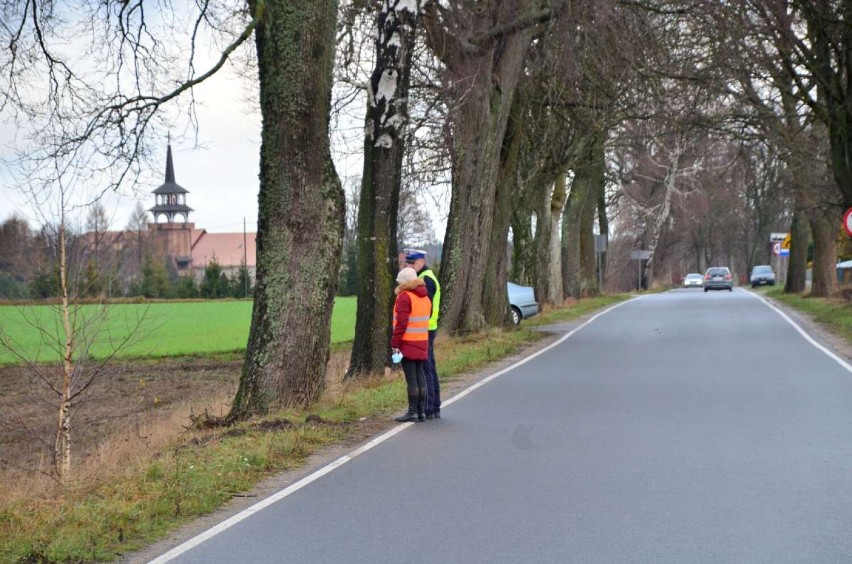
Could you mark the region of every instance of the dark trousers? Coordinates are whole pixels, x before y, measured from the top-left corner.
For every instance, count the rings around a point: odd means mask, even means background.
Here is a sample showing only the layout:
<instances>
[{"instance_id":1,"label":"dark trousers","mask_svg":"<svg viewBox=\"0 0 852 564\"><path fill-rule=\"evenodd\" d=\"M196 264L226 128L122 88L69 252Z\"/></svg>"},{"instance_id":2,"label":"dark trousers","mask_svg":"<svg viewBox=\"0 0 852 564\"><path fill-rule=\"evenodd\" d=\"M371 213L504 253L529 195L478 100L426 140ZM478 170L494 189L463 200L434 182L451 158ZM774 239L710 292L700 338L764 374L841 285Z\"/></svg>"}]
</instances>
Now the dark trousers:
<instances>
[{"instance_id":1,"label":"dark trousers","mask_svg":"<svg viewBox=\"0 0 852 564\"><path fill-rule=\"evenodd\" d=\"M429 336L428 358L425 362L424 368L425 372L426 385L428 392L428 397L426 407L426 414L439 412L441 407L440 390L440 385L438 375L436 368L434 352L434 342L437 330L431 330L428 332Z\"/></svg>"},{"instance_id":2,"label":"dark trousers","mask_svg":"<svg viewBox=\"0 0 852 564\"><path fill-rule=\"evenodd\" d=\"M418 388L425 388L427 387L424 367L427 361L415 360L404 358L401 363L406 381L407 388L410 390L414 389L415 393Z\"/></svg>"}]
</instances>

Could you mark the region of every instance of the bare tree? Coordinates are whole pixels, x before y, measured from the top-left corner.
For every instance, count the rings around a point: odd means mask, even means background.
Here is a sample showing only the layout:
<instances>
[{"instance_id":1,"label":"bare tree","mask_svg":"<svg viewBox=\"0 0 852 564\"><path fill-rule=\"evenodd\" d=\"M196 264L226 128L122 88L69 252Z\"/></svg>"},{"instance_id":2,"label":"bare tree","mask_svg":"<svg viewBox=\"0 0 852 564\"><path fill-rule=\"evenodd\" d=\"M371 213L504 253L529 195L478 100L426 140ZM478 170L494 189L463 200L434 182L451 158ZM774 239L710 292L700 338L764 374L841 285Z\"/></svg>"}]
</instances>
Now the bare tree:
<instances>
[{"instance_id":1,"label":"bare tree","mask_svg":"<svg viewBox=\"0 0 852 564\"><path fill-rule=\"evenodd\" d=\"M121 335L116 335L104 327L110 311L105 304L84 306L81 301L88 283L86 272L89 250L73 233L73 213L86 207L79 203L77 191L60 181L48 192L36 183L28 193L35 212L43 221L42 232L50 254L49 276L57 275L58 304L49 306L51 314L44 316L30 310L24 311L23 316L49 353L48 359L59 359L56 363L42 364L45 358L34 357L8 334L0 330L0 345L26 366L34 384L36 401L50 405L58 415L52 443L48 448L53 464L53 475L62 489L73 476L74 439L77 429L76 418L91 395L108 363L134 341L145 316L141 316L130 323ZM93 348L97 345L104 349L97 361L92 358Z\"/></svg>"},{"instance_id":2,"label":"bare tree","mask_svg":"<svg viewBox=\"0 0 852 564\"><path fill-rule=\"evenodd\" d=\"M375 66L368 84L368 101L364 147L364 164L360 194L358 222L358 256L359 276L358 309L353 346L348 375L378 373L389 364L393 287L397 269L397 233L403 160L408 122L408 102L411 64L416 36L416 24L419 13L419 1L384 0L376 15Z\"/></svg>"},{"instance_id":3,"label":"bare tree","mask_svg":"<svg viewBox=\"0 0 852 564\"><path fill-rule=\"evenodd\" d=\"M507 320L505 270L492 271L491 265L505 264L505 244L492 248L493 241L508 232L509 217L501 214L506 225L495 223L496 212L511 194L498 193L500 156L514 97L535 26L552 19L554 12L547 2L454 2L446 6L433 2L427 5L424 20L433 50L446 66L446 98L450 113L450 129L453 164L452 195L441 270L442 285L446 288L447 296L442 304L442 327L446 330L474 330ZM497 294L488 297L486 287ZM486 285L486 272L492 280Z\"/></svg>"},{"instance_id":4,"label":"bare tree","mask_svg":"<svg viewBox=\"0 0 852 564\"><path fill-rule=\"evenodd\" d=\"M32 163L33 181L49 184L76 171L86 171L92 184L102 190L118 187L149 169L145 160L167 124L181 115L195 126L194 89L215 73L254 35L262 126L256 293L245 367L230 419L246 417L279 405L304 405L322 391L329 345L331 303L335 294L343 225L343 195L328 149L328 127L337 1L283 3L263 0L207 2L150 8L139 0L115 4L88 1L80 6L74 21L60 16L56 3L31 0L0 5L0 40L11 48L0 53L0 109L7 120L34 123L27 135L33 144L20 158ZM72 34L93 39L99 48L84 51L92 57L82 62L57 46L57 39ZM184 41L170 22L175 19L189 23ZM200 67L212 44L219 47L211 65ZM28 85L44 85L34 95Z\"/></svg>"}]
</instances>

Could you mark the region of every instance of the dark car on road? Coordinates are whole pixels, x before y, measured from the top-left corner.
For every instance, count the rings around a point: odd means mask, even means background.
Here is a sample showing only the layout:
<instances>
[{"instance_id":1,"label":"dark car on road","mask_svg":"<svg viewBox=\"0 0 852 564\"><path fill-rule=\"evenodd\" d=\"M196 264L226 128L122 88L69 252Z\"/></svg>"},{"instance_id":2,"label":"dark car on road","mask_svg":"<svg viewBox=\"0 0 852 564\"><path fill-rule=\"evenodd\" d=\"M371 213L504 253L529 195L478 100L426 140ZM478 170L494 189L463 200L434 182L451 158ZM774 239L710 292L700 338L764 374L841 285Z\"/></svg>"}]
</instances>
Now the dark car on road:
<instances>
[{"instance_id":1,"label":"dark car on road","mask_svg":"<svg viewBox=\"0 0 852 564\"><path fill-rule=\"evenodd\" d=\"M775 285L775 275L770 265L758 265L753 268L750 278L750 281L752 288L764 284L771 285Z\"/></svg>"},{"instance_id":2,"label":"dark car on road","mask_svg":"<svg viewBox=\"0 0 852 564\"><path fill-rule=\"evenodd\" d=\"M733 277L730 271L727 267L710 267L706 272L704 276L704 291L713 290L725 290L732 291L733 287Z\"/></svg>"}]
</instances>

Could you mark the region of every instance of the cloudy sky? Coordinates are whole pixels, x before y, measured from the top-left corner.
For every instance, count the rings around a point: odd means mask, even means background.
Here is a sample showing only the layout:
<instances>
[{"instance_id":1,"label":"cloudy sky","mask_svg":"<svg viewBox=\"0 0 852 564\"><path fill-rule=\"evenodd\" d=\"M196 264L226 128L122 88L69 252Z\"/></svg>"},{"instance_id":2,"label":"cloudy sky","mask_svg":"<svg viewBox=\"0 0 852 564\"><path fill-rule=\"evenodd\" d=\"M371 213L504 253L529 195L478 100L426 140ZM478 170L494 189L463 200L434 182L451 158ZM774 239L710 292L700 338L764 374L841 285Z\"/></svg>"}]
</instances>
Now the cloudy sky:
<instances>
[{"instance_id":1,"label":"cloudy sky","mask_svg":"<svg viewBox=\"0 0 852 564\"><path fill-rule=\"evenodd\" d=\"M242 230L243 218L247 219L250 230L255 228L257 216L258 171L260 131L260 117L252 113L244 100L244 89L231 87L235 78L226 74L200 86L197 91L199 124L198 141L202 148L196 148L192 139L172 142L176 181L190 192L186 203L196 211L189 217L197 226L220 232ZM164 180L166 148L165 141L158 157L160 167L152 173L151 186L139 186L137 193L125 187L120 194L107 193L103 201L111 220L111 229L122 229L126 224L138 200L146 209L154 205L153 191ZM0 220L16 212L36 224L36 215L24 194L15 185L7 170L0 177ZM0 138L7 150L14 141L14 132L8 130L9 124L4 124Z\"/></svg>"},{"instance_id":2,"label":"cloudy sky","mask_svg":"<svg viewBox=\"0 0 852 564\"><path fill-rule=\"evenodd\" d=\"M226 66L220 74L197 88L199 131L197 148L190 132L188 140L172 140L176 181L190 192L186 203L195 210L189 218L198 227L213 232L242 231L244 217L249 231L256 230L260 134L260 116L245 102L246 92L239 80ZM157 168L153 170L149 186L140 186L136 193L126 187L120 194L107 194L103 201L109 215L111 229L122 229L127 223L137 201L147 209L154 205L153 191L163 182L167 147L164 141ZM361 133L361 127L353 123L345 124L336 123L332 134L336 147L336 165L342 180L350 182L361 174L361 159L344 146L344 139ZM0 222L14 213L25 217L34 225L38 224L38 217L22 191L16 188L10 174L0 167ZM8 152L16 137L11 124L0 124L0 145Z\"/></svg>"},{"instance_id":3,"label":"cloudy sky","mask_svg":"<svg viewBox=\"0 0 852 564\"><path fill-rule=\"evenodd\" d=\"M249 231L256 230L261 115L246 100L251 94L229 64L224 66L216 75L195 88L194 95L197 102L197 145L194 131L185 129L172 131L172 149L177 183L189 191L186 203L195 210L190 216L190 222L211 232L242 231L244 218ZM362 161L364 99L354 99L349 105L349 115L338 115L333 122L331 131L332 149L337 170L345 187L357 185L360 181ZM36 228L44 216L51 217L56 214L40 214L15 182L8 169L4 168L3 160L10 158L25 132L19 131L11 122L0 120L0 222L14 214L24 217ZM154 205L153 191L163 182L165 170L166 143L164 139L157 160L144 184L135 187L125 186L117 193L106 193L101 201L107 210L111 229L124 229L138 202L146 209ZM437 195L422 198L421 204L429 207L436 235L440 238L444 236L446 209L449 200L439 190ZM199 68L207 68L219 51L211 49L210 61L199 60ZM177 119L175 128L184 128L186 120ZM98 194L101 190L94 186L91 191ZM87 193L81 201L90 201Z\"/></svg>"}]
</instances>

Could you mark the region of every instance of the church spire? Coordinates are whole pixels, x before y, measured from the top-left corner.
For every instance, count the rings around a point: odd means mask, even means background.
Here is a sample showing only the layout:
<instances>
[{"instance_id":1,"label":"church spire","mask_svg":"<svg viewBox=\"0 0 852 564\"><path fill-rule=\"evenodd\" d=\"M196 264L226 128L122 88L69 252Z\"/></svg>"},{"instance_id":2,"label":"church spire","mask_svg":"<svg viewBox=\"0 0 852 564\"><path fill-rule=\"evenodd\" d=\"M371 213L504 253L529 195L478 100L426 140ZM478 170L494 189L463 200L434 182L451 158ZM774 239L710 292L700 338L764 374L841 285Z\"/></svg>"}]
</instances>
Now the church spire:
<instances>
[{"instance_id":1,"label":"church spire","mask_svg":"<svg viewBox=\"0 0 852 564\"><path fill-rule=\"evenodd\" d=\"M167 183L176 184L175 177L173 162L172 151L170 142L167 147L166 171L165 176L165 182Z\"/></svg>"}]
</instances>

